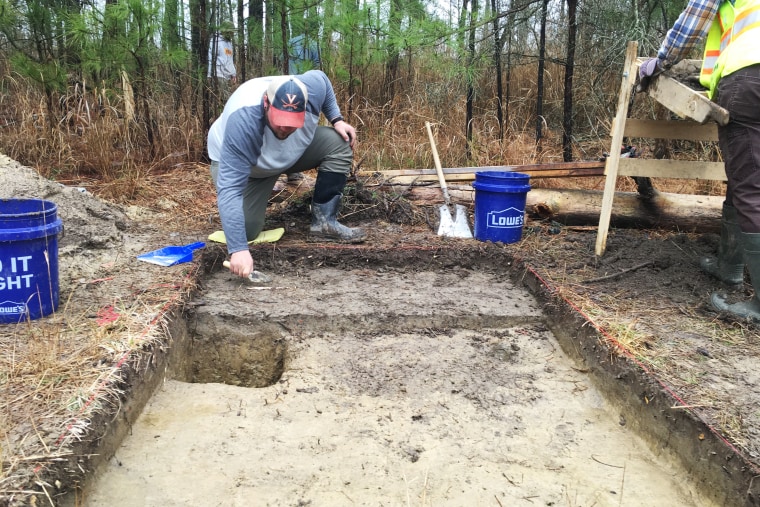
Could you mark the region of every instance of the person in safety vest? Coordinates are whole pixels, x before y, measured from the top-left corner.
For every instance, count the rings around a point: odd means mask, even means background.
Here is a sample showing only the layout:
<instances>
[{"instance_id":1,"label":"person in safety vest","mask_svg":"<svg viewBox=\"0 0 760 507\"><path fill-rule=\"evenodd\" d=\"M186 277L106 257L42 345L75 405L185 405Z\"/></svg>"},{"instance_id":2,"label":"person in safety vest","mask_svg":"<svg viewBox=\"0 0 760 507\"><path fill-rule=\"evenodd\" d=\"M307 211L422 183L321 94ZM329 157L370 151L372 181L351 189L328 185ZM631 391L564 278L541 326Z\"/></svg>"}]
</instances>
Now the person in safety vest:
<instances>
[{"instance_id":1,"label":"person in safety vest","mask_svg":"<svg viewBox=\"0 0 760 507\"><path fill-rule=\"evenodd\" d=\"M720 150L724 159L727 178L726 196L722 211L721 236L717 258L700 259L700 265L703 270L727 284L736 287L743 283L744 269L746 265L754 290L754 296L751 300L729 304L723 295L712 293L711 303L714 308L740 318L760 322L760 0L690 0L662 42L656 57L642 62L639 71L639 86L645 90L654 77L683 58L701 41L706 41L700 81L707 89L708 97L729 112L730 120L727 125L718 127Z\"/></svg>"},{"instance_id":2,"label":"person in safety vest","mask_svg":"<svg viewBox=\"0 0 760 507\"><path fill-rule=\"evenodd\" d=\"M312 198L312 218L309 240L354 243L364 242L365 234L360 228L348 228L337 221L343 192L352 164L356 133L355 128L343 120L331 82L321 70L312 70L297 76L275 76L255 78L245 82L230 96L221 115L210 128L207 141L211 175L216 187L219 212L230 258L230 272L245 278L254 271L254 264L248 245L263 229L268 200L279 175L304 171L317 167L318 171ZM333 126L317 126L321 113Z\"/></svg>"}]
</instances>

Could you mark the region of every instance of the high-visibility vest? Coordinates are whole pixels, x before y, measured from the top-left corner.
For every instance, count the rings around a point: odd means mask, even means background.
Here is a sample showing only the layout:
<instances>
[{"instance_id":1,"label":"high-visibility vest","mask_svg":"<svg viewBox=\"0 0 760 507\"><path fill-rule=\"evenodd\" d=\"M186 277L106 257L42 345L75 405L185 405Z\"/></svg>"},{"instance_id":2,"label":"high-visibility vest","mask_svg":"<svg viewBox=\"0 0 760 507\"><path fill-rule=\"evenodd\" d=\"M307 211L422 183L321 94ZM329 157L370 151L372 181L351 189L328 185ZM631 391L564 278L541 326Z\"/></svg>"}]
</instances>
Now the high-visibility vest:
<instances>
[{"instance_id":1,"label":"high-visibility vest","mask_svg":"<svg viewBox=\"0 0 760 507\"><path fill-rule=\"evenodd\" d=\"M708 89L708 97L713 97L719 81L722 77L748 66L760 63L760 0L737 0L733 3L725 0L721 5L708 33L700 76L700 83Z\"/></svg>"}]
</instances>

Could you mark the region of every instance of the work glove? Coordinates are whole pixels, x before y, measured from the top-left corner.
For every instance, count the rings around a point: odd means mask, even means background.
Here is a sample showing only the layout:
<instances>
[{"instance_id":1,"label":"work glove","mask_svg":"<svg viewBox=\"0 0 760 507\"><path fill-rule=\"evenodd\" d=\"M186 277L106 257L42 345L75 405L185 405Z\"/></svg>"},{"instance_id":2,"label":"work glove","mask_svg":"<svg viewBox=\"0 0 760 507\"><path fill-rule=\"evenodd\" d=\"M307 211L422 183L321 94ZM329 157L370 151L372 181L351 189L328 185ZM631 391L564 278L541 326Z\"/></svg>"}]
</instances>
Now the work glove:
<instances>
[{"instance_id":1,"label":"work glove","mask_svg":"<svg viewBox=\"0 0 760 507\"><path fill-rule=\"evenodd\" d=\"M649 86L653 78L660 74L664 70L659 59L660 58L651 58L642 63L639 68L639 82L637 86L637 91L645 91Z\"/></svg>"}]
</instances>

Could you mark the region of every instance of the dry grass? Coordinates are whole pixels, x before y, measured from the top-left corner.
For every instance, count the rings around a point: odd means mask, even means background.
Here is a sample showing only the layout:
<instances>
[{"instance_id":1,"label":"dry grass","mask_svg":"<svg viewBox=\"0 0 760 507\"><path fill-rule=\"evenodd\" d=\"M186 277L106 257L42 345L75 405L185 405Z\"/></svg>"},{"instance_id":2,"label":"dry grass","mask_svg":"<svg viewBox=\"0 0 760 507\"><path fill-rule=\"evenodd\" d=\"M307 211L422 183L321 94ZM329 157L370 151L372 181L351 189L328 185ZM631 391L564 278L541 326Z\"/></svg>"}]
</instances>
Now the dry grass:
<instances>
[{"instance_id":1,"label":"dry grass","mask_svg":"<svg viewBox=\"0 0 760 507\"><path fill-rule=\"evenodd\" d=\"M63 96L54 97L51 108L33 84L12 75L5 78L6 93L0 99L0 151L50 178L76 186L94 187L99 196L121 203L144 199L152 176L178 170L204 159L205 136L199 116L200 107L192 107L192 93L184 93L178 100L170 86L157 86L147 101L151 116L150 126L129 119L129 101L120 89L105 90L72 84ZM466 158L467 144L463 126L467 111L460 78L442 75L439 69L420 67L389 103L377 101L385 92L376 85L383 80L369 77L373 70L367 69L361 97L348 97L343 83L335 82L340 105L360 133L355 160L359 169L369 171L434 167L424 126L429 120L434 126L443 167L532 164L562 161L561 126L562 86L560 80L548 79L545 91L545 119L541 142L535 141L535 71L529 66L513 69L514 89L531 91L526 97L512 96L508 106L504 139L500 141L493 94L493 76L487 72L480 78L472 128L471 159ZM576 160L595 160L609 150L610 104L615 102L619 83L614 75L598 80L593 98L582 93L582 83L578 83L577 108L586 116L577 120L574 149ZM671 143L671 158L696 159L716 159L717 151L713 143ZM721 184L658 180L660 190L686 193L715 194L724 191ZM576 180L543 180L537 185L567 188L601 188L600 180L580 179ZM629 139L646 158L655 152L651 140ZM652 116L649 99L640 99L631 114L640 117ZM546 74L561 77L563 69L552 63ZM620 190L636 189L629 179L621 178Z\"/></svg>"}]
</instances>

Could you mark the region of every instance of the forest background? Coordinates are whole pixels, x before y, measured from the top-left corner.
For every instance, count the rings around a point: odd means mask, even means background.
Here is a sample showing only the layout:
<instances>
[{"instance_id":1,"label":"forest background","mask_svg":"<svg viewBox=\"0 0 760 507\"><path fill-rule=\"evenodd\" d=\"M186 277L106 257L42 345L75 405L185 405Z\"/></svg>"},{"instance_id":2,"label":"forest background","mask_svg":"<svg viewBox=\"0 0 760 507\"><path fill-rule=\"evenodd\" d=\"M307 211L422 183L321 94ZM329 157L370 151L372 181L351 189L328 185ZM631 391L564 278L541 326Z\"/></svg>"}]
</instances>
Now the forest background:
<instances>
[{"instance_id":1,"label":"forest background","mask_svg":"<svg viewBox=\"0 0 760 507\"><path fill-rule=\"evenodd\" d=\"M234 46L239 82L259 76L287 73L290 37L302 34L319 48L322 68L333 82L345 118L359 130L355 164L363 170L433 167L424 124L434 123L444 168L598 159L609 146L609 128L616 108L626 44L638 40L640 56L654 56L664 35L687 3L683 0L431 0L226 0L27 0L0 0L0 151L52 179L84 186L97 180L100 196L117 201L133 200L147 176L206 161L206 132L221 108L214 80L206 78L210 40L222 24L230 21L235 25ZM689 153L716 158L715 146L689 145L681 148ZM643 102L643 115L656 115L655 107Z\"/></svg>"}]
</instances>

